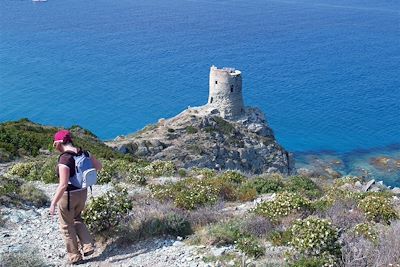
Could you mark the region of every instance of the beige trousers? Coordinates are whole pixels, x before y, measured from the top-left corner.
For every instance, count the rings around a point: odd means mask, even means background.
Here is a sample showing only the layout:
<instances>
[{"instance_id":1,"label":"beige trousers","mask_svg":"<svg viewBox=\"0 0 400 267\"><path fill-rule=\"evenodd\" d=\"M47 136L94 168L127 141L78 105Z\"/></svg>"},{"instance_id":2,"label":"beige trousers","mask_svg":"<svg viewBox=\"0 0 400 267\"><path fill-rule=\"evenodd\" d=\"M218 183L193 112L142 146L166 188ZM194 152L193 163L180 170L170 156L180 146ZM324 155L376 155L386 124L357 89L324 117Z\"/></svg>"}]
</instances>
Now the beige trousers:
<instances>
[{"instance_id":1,"label":"beige trousers","mask_svg":"<svg viewBox=\"0 0 400 267\"><path fill-rule=\"evenodd\" d=\"M71 262L74 262L82 259L82 255L79 249L78 244L78 237L83 253L89 252L93 250L93 240L90 235L88 230L81 217L81 213L84 208L87 197L87 189L82 190L72 191L71 190L70 195L69 211L68 208L68 192L65 192L60 200L58 205L59 209L59 225L65 241L68 257Z\"/></svg>"}]
</instances>

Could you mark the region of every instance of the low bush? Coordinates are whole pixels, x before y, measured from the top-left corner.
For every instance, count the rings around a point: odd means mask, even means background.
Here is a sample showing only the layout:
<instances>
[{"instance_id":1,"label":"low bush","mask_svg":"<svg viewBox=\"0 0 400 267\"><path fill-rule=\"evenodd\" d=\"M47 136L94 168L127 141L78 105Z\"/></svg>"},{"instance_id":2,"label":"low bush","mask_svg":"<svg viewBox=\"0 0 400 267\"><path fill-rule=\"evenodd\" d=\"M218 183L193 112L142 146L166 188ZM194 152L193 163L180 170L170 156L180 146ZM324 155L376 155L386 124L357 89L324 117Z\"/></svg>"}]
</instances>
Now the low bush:
<instances>
[{"instance_id":1,"label":"low bush","mask_svg":"<svg viewBox=\"0 0 400 267\"><path fill-rule=\"evenodd\" d=\"M18 163L12 166L6 174L6 176L14 176L26 179L27 180L33 181L37 180L46 183L58 183L58 178L56 174L57 156L53 156L46 159L32 161L30 162Z\"/></svg>"},{"instance_id":2,"label":"low bush","mask_svg":"<svg viewBox=\"0 0 400 267\"><path fill-rule=\"evenodd\" d=\"M175 164L171 161L154 161L147 165L144 169L144 174L149 177L150 177L171 176L175 174L176 170Z\"/></svg>"},{"instance_id":3,"label":"low bush","mask_svg":"<svg viewBox=\"0 0 400 267\"><path fill-rule=\"evenodd\" d=\"M223 203L218 203L215 205L200 207L194 210L191 210L188 214L188 219L193 228L200 228L200 227L215 223L222 220L222 219L225 215L221 213L221 209L223 208Z\"/></svg>"},{"instance_id":4,"label":"low bush","mask_svg":"<svg viewBox=\"0 0 400 267\"><path fill-rule=\"evenodd\" d=\"M332 226L330 222L326 220L313 217L308 218L303 220L297 220L290 229L292 237L290 243L295 249L298 253L308 256L320 256L325 253L333 256L338 257L340 253L340 248L338 242L338 233L336 229Z\"/></svg>"},{"instance_id":5,"label":"low bush","mask_svg":"<svg viewBox=\"0 0 400 267\"><path fill-rule=\"evenodd\" d=\"M243 175L238 172L230 170L223 172L220 176L219 175L220 179L230 182L238 184L240 184L246 180L246 176Z\"/></svg>"},{"instance_id":6,"label":"low bush","mask_svg":"<svg viewBox=\"0 0 400 267\"><path fill-rule=\"evenodd\" d=\"M274 246L287 246L290 244L292 237L292 232L289 230L285 230L287 231L276 231L272 232L269 236L269 239Z\"/></svg>"},{"instance_id":7,"label":"low bush","mask_svg":"<svg viewBox=\"0 0 400 267\"><path fill-rule=\"evenodd\" d=\"M15 164L8 170L7 175L11 176L15 176L23 178L29 177L28 176L37 163L35 162L25 162L23 163L17 163Z\"/></svg>"},{"instance_id":8,"label":"low bush","mask_svg":"<svg viewBox=\"0 0 400 267\"><path fill-rule=\"evenodd\" d=\"M359 207L365 214L368 219L375 222L381 222L389 224L391 220L398 219L399 217L391 202L389 198L383 196L373 195L369 195L359 201Z\"/></svg>"},{"instance_id":9,"label":"low bush","mask_svg":"<svg viewBox=\"0 0 400 267\"><path fill-rule=\"evenodd\" d=\"M130 183L142 185L146 184L146 170L144 169L147 164L146 162L132 162L125 159L118 159L113 161L109 160L102 160L103 169L99 171L98 176L98 183L103 184L108 183L115 180L123 180Z\"/></svg>"},{"instance_id":10,"label":"low bush","mask_svg":"<svg viewBox=\"0 0 400 267\"><path fill-rule=\"evenodd\" d=\"M142 239L164 235L167 235L185 237L189 235L193 232L190 224L186 217L179 213L169 213L156 216L150 216L141 221L130 222L130 238L137 239Z\"/></svg>"},{"instance_id":11,"label":"low bush","mask_svg":"<svg viewBox=\"0 0 400 267\"><path fill-rule=\"evenodd\" d=\"M117 186L111 190L100 196L91 200L86 207L83 213L83 218L88 227L92 232L96 233L100 233L106 230L110 230L113 227L117 226L122 219L132 208L132 203L128 196L127 189Z\"/></svg>"},{"instance_id":12,"label":"low bush","mask_svg":"<svg viewBox=\"0 0 400 267\"><path fill-rule=\"evenodd\" d=\"M256 258L265 254L265 250L260 243L260 242L255 236L251 234L248 230L249 221L255 217L246 217L241 220L236 218L221 222L211 227L208 232L208 243L214 245L219 246L224 245L235 244L237 248L249 256Z\"/></svg>"},{"instance_id":13,"label":"low bush","mask_svg":"<svg viewBox=\"0 0 400 267\"><path fill-rule=\"evenodd\" d=\"M10 204L19 206L24 205L32 205L36 207L41 207L46 205L49 201L48 197L44 193L44 192L38 189L31 184L27 183L23 180L15 177L4 177L0 176L0 204L5 205L10 205Z\"/></svg>"},{"instance_id":14,"label":"low bush","mask_svg":"<svg viewBox=\"0 0 400 267\"><path fill-rule=\"evenodd\" d=\"M220 246L232 244L242 236L241 228L241 224L239 220L235 219L231 219L226 221L220 222L212 226L209 231L209 239L208 243L212 245Z\"/></svg>"},{"instance_id":15,"label":"low bush","mask_svg":"<svg viewBox=\"0 0 400 267\"><path fill-rule=\"evenodd\" d=\"M284 187L283 178L279 175L272 175L268 176L264 176L258 177L251 181L258 194L274 193L282 191Z\"/></svg>"},{"instance_id":16,"label":"low bush","mask_svg":"<svg viewBox=\"0 0 400 267\"><path fill-rule=\"evenodd\" d=\"M362 178L355 176L345 176L335 180L334 182L334 186L337 187L343 186L345 184L353 184L357 182L357 181L362 182Z\"/></svg>"},{"instance_id":17,"label":"low bush","mask_svg":"<svg viewBox=\"0 0 400 267\"><path fill-rule=\"evenodd\" d=\"M238 188L236 189L235 196L238 200L245 202L254 200L256 198L257 194L257 193L256 189L251 186L251 184L247 183L245 183Z\"/></svg>"},{"instance_id":18,"label":"low bush","mask_svg":"<svg viewBox=\"0 0 400 267\"><path fill-rule=\"evenodd\" d=\"M0 159L7 161L12 160L18 157L29 156L35 157L39 155L41 149L52 151L51 143L52 143L53 136L60 128L45 126L32 122L27 119L20 119L22 120L0 123ZM75 145L90 151L99 158L114 159L127 157L133 159L133 157L128 155L128 156L118 152L109 147L99 140L94 134L87 130L75 125L70 128L71 133L72 132Z\"/></svg>"},{"instance_id":19,"label":"low bush","mask_svg":"<svg viewBox=\"0 0 400 267\"><path fill-rule=\"evenodd\" d=\"M208 204L214 204L218 199L218 195L219 193L218 188L216 188L205 180L193 178L188 178L175 183L170 183L163 185L155 185L150 187L153 197L162 200L172 200L177 206L182 208L191 210L201 206Z\"/></svg>"},{"instance_id":20,"label":"low bush","mask_svg":"<svg viewBox=\"0 0 400 267\"><path fill-rule=\"evenodd\" d=\"M264 255L265 253L265 248L263 248L260 244L259 240L251 236L243 236L245 237L240 237L235 243L237 248L247 255L252 257L257 258Z\"/></svg>"},{"instance_id":21,"label":"low bush","mask_svg":"<svg viewBox=\"0 0 400 267\"><path fill-rule=\"evenodd\" d=\"M173 207L171 203L161 203L154 201L150 201L146 199L145 202L136 203L134 207L134 213L129 216L120 227L120 240L127 242L137 241L137 240L165 235L185 237L193 233L191 224L188 218L188 215L181 210Z\"/></svg>"},{"instance_id":22,"label":"low bush","mask_svg":"<svg viewBox=\"0 0 400 267\"><path fill-rule=\"evenodd\" d=\"M36 207L42 207L48 204L49 200L47 196L46 196L44 192L38 189L34 186L33 185L28 183L24 183L20 188L19 196L27 203L32 205Z\"/></svg>"},{"instance_id":23,"label":"low bush","mask_svg":"<svg viewBox=\"0 0 400 267\"><path fill-rule=\"evenodd\" d=\"M204 178L211 178L216 176L217 174L215 170L207 168L201 168L195 167L191 169L190 170L190 175L193 176L202 176Z\"/></svg>"},{"instance_id":24,"label":"low bush","mask_svg":"<svg viewBox=\"0 0 400 267\"><path fill-rule=\"evenodd\" d=\"M298 193L307 197L308 198L312 199L323 196L322 195L322 190L318 187L316 183L311 180L310 178L302 176L291 176L288 181L287 181L285 186L285 190L292 192Z\"/></svg>"},{"instance_id":25,"label":"low bush","mask_svg":"<svg viewBox=\"0 0 400 267\"><path fill-rule=\"evenodd\" d=\"M332 205L325 210L321 211L316 210L316 214L320 216L330 220L334 226L339 229L346 230L353 228L355 225L366 222L366 219L364 214L361 210L357 208L357 201L348 198L339 199L334 201Z\"/></svg>"},{"instance_id":26,"label":"low bush","mask_svg":"<svg viewBox=\"0 0 400 267\"><path fill-rule=\"evenodd\" d=\"M183 168L179 168L178 171L178 175L181 177L186 177L187 176L187 172L186 169Z\"/></svg>"},{"instance_id":27,"label":"low bush","mask_svg":"<svg viewBox=\"0 0 400 267\"><path fill-rule=\"evenodd\" d=\"M366 223L356 224L353 230L353 232L357 235L362 236L367 239L371 241L376 242L378 238L378 234L377 232L371 224Z\"/></svg>"},{"instance_id":28,"label":"low bush","mask_svg":"<svg viewBox=\"0 0 400 267\"><path fill-rule=\"evenodd\" d=\"M272 201L266 201L259 204L252 211L260 215L264 216L273 220L278 220L283 217L288 215L293 212L300 212L305 210L309 208L310 202L306 199L295 193L283 192L277 194L275 199Z\"/></svg>"},{"instance_id":29,"label":"low bush","mask_svg":"<svg viewBox=\"0 0 400 267\"><path fill-rule=\"evenodd\" d=\"M185 128L187 133L190 134L194 134L198 132L198 129L192 126L188 126Z\"/></svg>"}]
</instances>

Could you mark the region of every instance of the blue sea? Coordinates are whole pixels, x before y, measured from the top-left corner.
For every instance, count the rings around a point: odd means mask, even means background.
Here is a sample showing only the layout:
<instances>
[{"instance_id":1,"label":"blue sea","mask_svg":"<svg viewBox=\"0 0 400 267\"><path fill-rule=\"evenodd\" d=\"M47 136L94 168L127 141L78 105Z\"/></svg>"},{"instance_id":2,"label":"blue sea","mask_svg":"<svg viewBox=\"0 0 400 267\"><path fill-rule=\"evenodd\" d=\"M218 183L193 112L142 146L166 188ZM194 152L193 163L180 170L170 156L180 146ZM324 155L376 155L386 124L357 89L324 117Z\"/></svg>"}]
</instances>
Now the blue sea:
<instances>
[{"instance_id":1,"label":"blue sea","mask_svg":"<svg viewBox=\"0 0 400 267\"><path fill-rule=\"evenodd\" d=\"M68 127L77 124L89 129L105 140L137 131L146 125L175 115L189 106L198 106L207 103L209 69L211 65L234 67L243 72L243 92L246 106L259 106L264 112L279 142L288 150L301 153L309 151L333 151L337 153L346 153L360 149L372 149L400 144L400 0L128 0L54 0L38 3L27 0L0 0L0 121L16 120L25 117L38 123Z\"/></svg>"}]
</instances>

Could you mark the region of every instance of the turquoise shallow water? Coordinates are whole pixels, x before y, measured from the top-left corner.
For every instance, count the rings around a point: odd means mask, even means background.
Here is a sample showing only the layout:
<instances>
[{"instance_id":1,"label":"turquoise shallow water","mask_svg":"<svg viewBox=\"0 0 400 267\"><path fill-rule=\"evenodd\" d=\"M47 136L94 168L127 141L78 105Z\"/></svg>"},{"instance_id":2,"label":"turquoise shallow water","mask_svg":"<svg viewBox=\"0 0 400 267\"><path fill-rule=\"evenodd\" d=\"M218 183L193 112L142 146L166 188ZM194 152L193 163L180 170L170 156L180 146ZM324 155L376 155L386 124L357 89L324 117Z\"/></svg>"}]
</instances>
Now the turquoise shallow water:
<instances>
[{"instance_id":1,"label":"turquoise shallow water","mask_svg":"<svg viewBox=\"0 0 400 267\"><path fill-rule=\"evenodd\" d=\"M145 0L92 1L84 0L49 0L45 3L33 3L27 0L0 0L0 122L25 117L40 123L63 126L78 124L88 128L104 139L133 132L163 117L171 117L187 107L206 103L208 92L208 75L210 65L235 67L243 71L245 105L262 107L279 141L289 150L299 152L328 150L340 153L400 143L400 77L400 2L396 0L301 0L297 1L263 0L197 0Z\"/></svg>"}]
</instances>

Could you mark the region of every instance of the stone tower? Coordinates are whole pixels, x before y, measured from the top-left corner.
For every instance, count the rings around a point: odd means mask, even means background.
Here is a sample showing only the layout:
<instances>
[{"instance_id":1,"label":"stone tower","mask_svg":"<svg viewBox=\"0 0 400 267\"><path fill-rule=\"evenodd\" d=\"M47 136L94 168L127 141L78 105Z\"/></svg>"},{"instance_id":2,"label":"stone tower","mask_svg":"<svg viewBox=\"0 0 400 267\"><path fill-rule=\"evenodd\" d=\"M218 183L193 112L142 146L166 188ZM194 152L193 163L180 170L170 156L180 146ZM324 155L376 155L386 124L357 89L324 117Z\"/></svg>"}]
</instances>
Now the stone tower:
<instances>
[{"instance_id":1,"label":"stone tower","mask_svg":"<svg viewBox=\"0 0 400 267\"><path fill-rule=\"evenodd\" d=\"M228 119L234 119L245 113L244 112L244 106L242 94L242 81L241 72L232 68L225 68L219 69L213 65L210 69L209 92L208 106L215 108L219 110L222 117Z\"/></svg>"}]
</instances>

